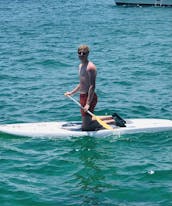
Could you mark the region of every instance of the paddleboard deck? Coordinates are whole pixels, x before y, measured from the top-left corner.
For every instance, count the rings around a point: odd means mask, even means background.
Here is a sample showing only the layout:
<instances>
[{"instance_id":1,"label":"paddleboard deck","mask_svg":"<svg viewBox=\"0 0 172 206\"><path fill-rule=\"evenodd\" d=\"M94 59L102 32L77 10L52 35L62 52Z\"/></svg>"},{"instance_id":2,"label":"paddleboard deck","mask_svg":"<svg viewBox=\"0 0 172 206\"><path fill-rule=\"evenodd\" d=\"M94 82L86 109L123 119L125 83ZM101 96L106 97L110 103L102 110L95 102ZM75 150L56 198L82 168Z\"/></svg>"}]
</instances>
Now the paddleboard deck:
<instances>
[{"instance_id":1,"label":"paddleboard deck","mask_svg":"<svg viewBox=\"0 0 172 206\"><path fill-rule=\"evenodd\" d=\"M0 133L4 133L18 136L35 137L56 137L54 138L63 137L68 137L75 136L73 137L85 136L104 137L113 135L132 134L146 132L144 133L158 132L172 130L172 120L158 119L127 119L126 122L126 127L118 127L114 125L110 125L115 129L113 131L105 129L103 129L96 131L81 131L81 122L50 122L30 123L26 123L8 124L0 125Z\"/></svg>"}]
</instances>

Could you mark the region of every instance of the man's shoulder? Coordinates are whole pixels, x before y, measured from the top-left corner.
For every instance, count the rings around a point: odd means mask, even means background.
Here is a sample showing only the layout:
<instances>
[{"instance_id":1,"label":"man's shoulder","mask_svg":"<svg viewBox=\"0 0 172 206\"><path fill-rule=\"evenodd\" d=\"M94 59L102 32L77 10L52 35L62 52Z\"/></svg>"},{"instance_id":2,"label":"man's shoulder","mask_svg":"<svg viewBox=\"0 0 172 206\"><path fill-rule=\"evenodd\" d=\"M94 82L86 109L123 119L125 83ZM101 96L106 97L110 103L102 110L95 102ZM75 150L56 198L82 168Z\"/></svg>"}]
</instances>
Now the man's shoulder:
<instances>
[{"instance_id":1,"label":"man's shoulder","mask_svg":"<svg viewBox=\"0 0 172 206\"><path fill-rule=\"evenodd\" d=\"M94 63L90 61L89 62L87 68L88 72L90 70L96 70L96 67Z\"/></svg>"}]
</instances>

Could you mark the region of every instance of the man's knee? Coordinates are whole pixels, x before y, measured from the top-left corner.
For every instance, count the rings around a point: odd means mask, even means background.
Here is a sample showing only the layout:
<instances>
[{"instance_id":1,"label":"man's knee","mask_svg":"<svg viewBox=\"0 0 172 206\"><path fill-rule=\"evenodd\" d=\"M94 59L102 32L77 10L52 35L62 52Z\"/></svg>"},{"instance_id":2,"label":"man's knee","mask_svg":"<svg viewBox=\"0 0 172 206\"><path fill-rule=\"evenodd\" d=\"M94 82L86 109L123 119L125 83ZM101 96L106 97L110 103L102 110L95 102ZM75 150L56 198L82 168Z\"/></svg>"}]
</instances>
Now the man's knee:
<instances>
[{"instance_id":1,"label":"man's knee","mask_svg":"<svg viewBox=\"0 0 172 206\"><path fill-rule=\"evenodd\" d=\"M82 119L82 130L85 131L89 131L90 129L91 117L87 115L85 116L83 116Z\"/></svg>"},{"instance_id":2,"label":"man's knee","mask_svg":"<svg viewBox=\"0 0 172 206\"><path fill-rule=\"evenodd\" d=\"M102 126L96 121L92 121L92 118L91 117L87 115L88 116L84 116L82 119L82 131L94 131L100 129L101 129Z\"/></svg>"}]
</instances>

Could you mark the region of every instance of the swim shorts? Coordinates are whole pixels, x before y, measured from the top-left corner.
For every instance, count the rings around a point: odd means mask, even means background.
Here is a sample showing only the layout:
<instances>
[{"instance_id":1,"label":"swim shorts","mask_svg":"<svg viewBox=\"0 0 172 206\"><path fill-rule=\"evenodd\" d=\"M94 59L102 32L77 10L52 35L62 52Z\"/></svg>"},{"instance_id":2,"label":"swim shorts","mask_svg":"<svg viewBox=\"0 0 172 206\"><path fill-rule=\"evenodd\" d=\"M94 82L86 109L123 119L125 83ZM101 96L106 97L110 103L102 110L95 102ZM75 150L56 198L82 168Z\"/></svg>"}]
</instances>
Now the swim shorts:
<instances>
[{"instance_id":1,"label":"swim shorts","mask_svg":"<svg viewBox=\"0 0 172 206\"><path fill-rule=\"evenodd\" d=\"M98 98L97 97L96 93L94 93L94 96L90 105L89 111L93 113L94 111L94 109L97 103ZM88 94L80 94L80 104L84 107L86 104L88 96ZM83 109L81 109L81 112L82 116L85 116L89 113L83 111Z\"/></svg>"}]
</instances>

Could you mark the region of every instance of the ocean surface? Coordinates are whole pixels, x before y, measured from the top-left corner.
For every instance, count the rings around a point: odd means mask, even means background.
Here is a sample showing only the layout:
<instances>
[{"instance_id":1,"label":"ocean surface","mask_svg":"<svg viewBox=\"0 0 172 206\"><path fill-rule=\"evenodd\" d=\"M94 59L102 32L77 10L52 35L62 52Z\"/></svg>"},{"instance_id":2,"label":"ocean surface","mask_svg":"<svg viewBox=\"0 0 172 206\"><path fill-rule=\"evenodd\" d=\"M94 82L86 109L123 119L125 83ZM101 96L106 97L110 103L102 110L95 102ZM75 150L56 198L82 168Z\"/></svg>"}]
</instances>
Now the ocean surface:
<instances>
[{"instance_id":1,"label":"ocean surface","mask_svg":"<svg viewBox=\"0 0 172 206\"><path fill-rule=\"evenodd\" d=\"M98 73L96 90L99 97L99 101L95 113L99 115L111 114L115 111L125 118L157 118L172 119L172 8L144 7L116 7L113 1L93 0L69 1L61 0L0 0L0 124L25 122L64 121L73 121L80 120L80 114L79 109L71 100L66 98L63 94L75 87L78 82L78 62L77 49L80 44L88 44L91 49L89 59L96 64ZM0 134L0 206L135 206L172 206L172 131L147 134L143 133L133 135L115 136L100 138L83 137L59 138L31 138Z\"/></svg>"}]
</instances>

